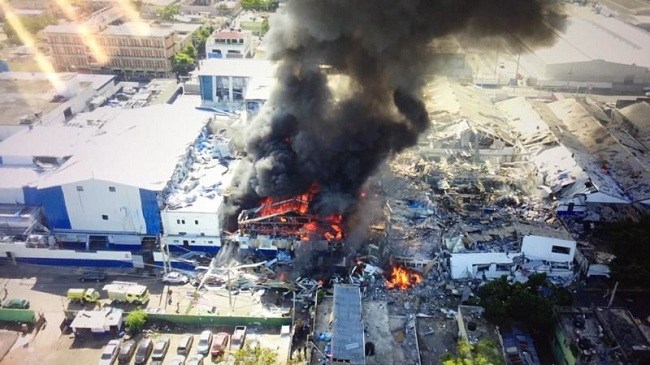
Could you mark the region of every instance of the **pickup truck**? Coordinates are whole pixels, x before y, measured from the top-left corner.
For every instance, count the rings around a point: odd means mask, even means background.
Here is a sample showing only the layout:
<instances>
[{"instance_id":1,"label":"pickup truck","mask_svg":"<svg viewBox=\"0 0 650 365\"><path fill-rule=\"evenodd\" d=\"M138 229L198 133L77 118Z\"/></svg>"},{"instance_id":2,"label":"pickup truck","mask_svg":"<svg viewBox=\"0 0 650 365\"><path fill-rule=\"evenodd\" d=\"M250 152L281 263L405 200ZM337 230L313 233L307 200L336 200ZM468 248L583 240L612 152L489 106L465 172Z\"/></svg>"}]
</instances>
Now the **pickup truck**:
<instances>
[{"instance_id":1,"label":"pickup truck","mask_svg":"<svg viewBox=\"0 0 650 365\"><path fill-rule=\"evenodd\" d=\"M101 297L100 293L94 289L91 288L87 289L69 289L67 292L67 298L71 301L85 302L90 303L94 303L98 301Z\"/></svg>"}]
</instances>

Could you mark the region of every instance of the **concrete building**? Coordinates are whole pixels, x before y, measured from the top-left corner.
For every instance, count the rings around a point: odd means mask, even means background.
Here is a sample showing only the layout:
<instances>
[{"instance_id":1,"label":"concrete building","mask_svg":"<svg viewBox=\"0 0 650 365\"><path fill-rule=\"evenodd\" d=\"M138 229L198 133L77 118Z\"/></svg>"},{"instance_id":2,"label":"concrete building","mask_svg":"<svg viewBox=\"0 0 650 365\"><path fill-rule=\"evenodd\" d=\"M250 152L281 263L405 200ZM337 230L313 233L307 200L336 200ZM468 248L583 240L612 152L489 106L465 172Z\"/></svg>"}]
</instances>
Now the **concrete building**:
<instances>
[{"instance_id":1,"label":"concrete building","mask_svg":"<svg viewBox=\"0 0 650 365\"><path fill-rule=\"evenodd\" d=\"M5 199L13 198L19 203L34 206L42 206L49 227L58 240L78 249L103 249L107 248L140 249L143 241L154 242L162 232L160 213L162 205L162 191L167 185L181 156L186 155L188 147L208 122L209 115L191 107L181 108L167 104L159 104L137 109L125 109L101 107L65 123L49 126L39 126L15 135L0 143L0 155L5 156L0 173L18 177L1 191Z\"/></svg>"},{"instance_id":2,"label":"concrete building","mask_svg":"<svg viewBox=\"0 0 650 365\"><path fill-rule=\"evenodd\" d=\"M521 66L537 77L537 84L541 86L570 89L613 89L619 91L639 91L650 82L650 34L642 30L615 18L592 13L587 8L568 5L570 15L565 30L556 30L557 40L552 46L539 48L529 47L521 56Z\"/></svg>"},{"instance_id":3,"label":"concrete building","mask_svg":"<svg viewBox=\"0 0 650 365\"><path fill-rule=\"evenodd\" d=\"M55 124L68 120L80 112L84 111L93 98L114 93L115 81L113 76L103 75L86 75L71 73L64 73L56 75L50 75L43 73L11 72L1 72L0 77L0 129L0 141L22 130L27 130L30 126ZM2 153L0 153L0 166L3 162ZM4 160L8 162L9 155L4 155ZM50 79L55 80L54 84Z\"/></svg>"},{"instance_id":4,"label":"concrete building","mask_svg":"<svg viewBox=\"0 0 650 365\"><path fill-rule=\"evenodd\" d=\"M120 25L108 25L96 26L85 24L75 24L71 23L47 26L43 32L50 48L53 64L56 70L63 71L78 70L88 72L109 72L122 75L127 78L135 76L158 77L167 77L172 76L172 68L171 57L185 46L191 42L191 34L201 26L194 24L173 23L165 24L127 22ZM87 32L91 33L100 50L101 55L95 54L83 41L88 37Z\"/></svg>"},{"instance_id":5,"label":"concrete building","mask_svg":"<svg viewBox=\"0 0 650 365\"><path fill-rule=\"evenodd\" d=\"M606 363L625 364L644 364L650 362L650 344L628 310L621 308L581 308L555 307L554 312L556 324L554 335L551 343L554 356L558 364L579 365L593 365Z\"/></svg>"},{"instance_id":6,"label":"concrete building","mask_svg":"<svg viewBox=\"0 0 650 365\"><path fill-rule=\"evenodd\" d=\"M237 29L221 29L213 32L210 37L206 40L205 49L206 58L251 58L253 54L252 43L253 38L250 32Z\"/></svg>"},{"instance_id":7,"label":"concrete building","mask_svg":"<svg viewBox=\"0 0 650 365\"><path fill-rule=\"evenodd\" d=\"M274 67L270 61L246 59L208 59L202 61L199 68L194 74L198 77L201 99L201 107L210 109L228 111L233 111L241 109L244 105L246 94L253 78L258 77L267 79L274 77Z\"/></svg>"}]
</instances>

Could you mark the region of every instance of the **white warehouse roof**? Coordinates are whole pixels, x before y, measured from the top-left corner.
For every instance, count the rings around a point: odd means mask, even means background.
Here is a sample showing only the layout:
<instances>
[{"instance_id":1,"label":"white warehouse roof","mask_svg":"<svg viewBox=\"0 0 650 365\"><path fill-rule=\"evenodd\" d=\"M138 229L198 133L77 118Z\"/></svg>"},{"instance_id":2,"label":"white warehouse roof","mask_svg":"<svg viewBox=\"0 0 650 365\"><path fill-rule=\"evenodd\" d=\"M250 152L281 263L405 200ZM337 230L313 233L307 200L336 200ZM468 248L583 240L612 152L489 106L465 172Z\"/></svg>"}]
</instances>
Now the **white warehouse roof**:
<instances>
[{"instance_id":1,"label":"white warehouse roof","mask_svg":"<svg viewBox=\"0 0 650 365\"><path fill-rule=\"evenodd\" d=\"M189 107L164 104L159 104L137 109L114 109L119 111L101 127L98 133L86 143L75 150L73 156L63 166L39 183L39 189L93 179L113 182L155 191L162 190L172 175L176 166L183 158L187 151L187 147L192 144L208 120L208 114Z\"/></svg>"},{"instance_id":2,"label":"white warehouse roof","mask_svg":"<svg viewBox=\"0 0 650 365\"><path fill-rule=\"evenodd\" d=\"M624 23L614 18L591 14L581 14L580 17L574 16L567 19L566 29L562 32L557 32L558 38L556 43L550 47L536 49L534 53L546 64L557 64L583 62L598 60L614 63L644 67L650 67L650 34L640 29Z\"/></svg>"}]
</instances>

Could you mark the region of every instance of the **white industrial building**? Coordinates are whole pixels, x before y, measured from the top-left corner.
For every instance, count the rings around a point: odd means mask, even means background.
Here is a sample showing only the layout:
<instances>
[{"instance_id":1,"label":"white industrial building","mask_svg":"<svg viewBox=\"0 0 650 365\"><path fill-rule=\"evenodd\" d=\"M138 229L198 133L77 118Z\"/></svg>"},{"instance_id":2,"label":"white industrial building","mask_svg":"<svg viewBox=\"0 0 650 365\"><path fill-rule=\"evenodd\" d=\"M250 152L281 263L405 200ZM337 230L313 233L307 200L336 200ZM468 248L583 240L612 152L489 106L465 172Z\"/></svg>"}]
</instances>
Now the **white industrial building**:
<instances>
[{"instance_id":1,"label":"white industrial building","mask_svg":"<svg viewBox=\"0 0 650 365\"><path fill-rule=\"evenodd\" d=\"M154 239L163 232L159 213L163 204L161 193L168 184L178 164L182 162L192 144L208 123L211 116L190 106L159 104L137 109L99 108L90 113L85 113L66 123L49 126L38 126L15 135L0 143L0 153L3 163L0 167L0 176L16 176L12 184L4 181L0 189L0 202L42 206L49 227L61 242L87 248L102 249L116 245L121 248L140 249L143 237Z\"/></svg>"},{"instance_id":2,"label":"white industrial building","mask_svg":"<svg viewBox=\"0 0 650 365\"><path fill-rule=\"evenodd\" d=\"M478 278L495 279L504 275L508 276L513 275L518 268L531 272L544 272L551 276L559 276L572 275L572 268L576 250L576 242L572 241L548 237L532 235L523 236L520 252L459 252L451 254L450 263L451 279ZM557 268L554 272L551 268Z\"/></svg>"},{"instance_id":3,"label":"white industrial building","mask_svg":"<svg viewBox=\"0 0 650 365\"><path fill-rule=\"evenodd\" d=\"M588 9L568 6L571 16L567 18L566 30L556 30L557 40L552 46L538 48L530 46L521 56L521 66L537 78L538 85L552 87L583 88L627 90L639 90L650 82L650 34L642 29L627 24L615 18L591 13Z\"/></svg>"},{"instance_id":4,"label":"white industrial building","mask_svg":"<svg viewBox=\"0 0 650 365\"><path fill-rule=\"evenodd\" d=\"M208 59L217 58L251 58L253 54L253 37L251 31L244 31L237 29L220 29L215 31L207 38L205 46L205 54Z\"/></svg>"},{"instance_id":5,"label":"white industrial building","mask_svg":"<svg viewBox=\"0 0 650 365\"><path fill-rule=\"evenodd\" d=\"M201 106L206 109L218 111L234 112L239 110L244 106L245 100L248 90L253 78L262 78L267 80L274 76L274 67L271 61L250 59L209 59L201 61L199 69L194 74L198 77L201 99Z\"/></svg>"}]
</instances>

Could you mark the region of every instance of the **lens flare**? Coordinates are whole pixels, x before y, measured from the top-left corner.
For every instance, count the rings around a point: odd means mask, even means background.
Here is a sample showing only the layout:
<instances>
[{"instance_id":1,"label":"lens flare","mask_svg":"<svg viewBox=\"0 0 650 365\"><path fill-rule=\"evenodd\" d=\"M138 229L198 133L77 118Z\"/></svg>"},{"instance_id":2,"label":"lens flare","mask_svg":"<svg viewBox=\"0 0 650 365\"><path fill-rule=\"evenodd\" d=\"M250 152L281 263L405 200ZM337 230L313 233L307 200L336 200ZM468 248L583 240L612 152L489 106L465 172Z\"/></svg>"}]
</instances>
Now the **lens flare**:
<instances>
[{"instance_id":1,"label":"lens flare","mask_svg":"<svg viewBox=\"0 0 650 365\"><path fill-rule=\"evenodd\" d=\"M92 33L87 25L82 23L78 19L75 8L70 4L68 0L55 0L56 4L60 7L68 19L72 21L79 22L79 31L83 43L90 51L95 60L101 65L105 65L108 61L108 57L99 44L96 38Z\"/></svg>"},{"instance_id":2,"label":"lens flare","mask_svg":"<svg viewBox=\"0 0 650 365\"><path fill-rule=\"evenodd\" d=\"M34 38L24 26L12 7L4 0L0 0L0 9L5 15L5 21L13 28L21 42L35 54L35 60L40 70L45 73L46 77L53 86L59 90L62 86L62 82L56 73L51 63L38 49Z\"/></svg>"}]
</instances>

